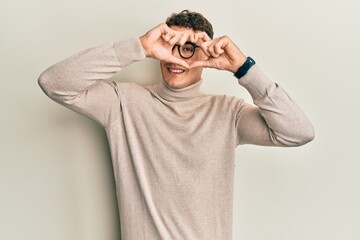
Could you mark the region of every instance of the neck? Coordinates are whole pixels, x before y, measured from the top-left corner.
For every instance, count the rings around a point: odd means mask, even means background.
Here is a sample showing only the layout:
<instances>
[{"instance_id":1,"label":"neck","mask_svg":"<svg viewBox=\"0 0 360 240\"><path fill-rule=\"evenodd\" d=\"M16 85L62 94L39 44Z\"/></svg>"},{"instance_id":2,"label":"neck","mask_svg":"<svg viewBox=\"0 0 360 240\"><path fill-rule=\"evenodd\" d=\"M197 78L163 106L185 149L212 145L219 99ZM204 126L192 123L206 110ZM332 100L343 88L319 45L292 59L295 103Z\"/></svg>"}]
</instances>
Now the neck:
<instances>
[{"instance_id":1,"label":"neck","mask_svg":"<svg viewBox=\"0 0 360 240\"><path fill-rule=\"evenodd\" d=\"M204 95L205 94L201 91L201 87L202 79L190 85L183 88L178 89L172 88L166 84L166 82L162 79L159 85L156 86L156 91L160 97L161 97L166 100L171 102L188 100L194 98Z\"/></svg>"}]
</instances>

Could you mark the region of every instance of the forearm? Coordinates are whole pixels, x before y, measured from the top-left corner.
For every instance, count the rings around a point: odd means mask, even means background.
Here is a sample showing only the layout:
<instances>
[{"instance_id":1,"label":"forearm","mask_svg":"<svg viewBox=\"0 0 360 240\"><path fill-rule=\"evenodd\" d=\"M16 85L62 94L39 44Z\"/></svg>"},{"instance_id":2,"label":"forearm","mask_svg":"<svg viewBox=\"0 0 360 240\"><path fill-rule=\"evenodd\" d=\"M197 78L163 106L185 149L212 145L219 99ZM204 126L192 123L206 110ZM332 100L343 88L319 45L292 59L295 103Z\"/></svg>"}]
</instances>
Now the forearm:
<instances>
[{"instance_id":1,"label":"forearm","mask_svg":"<svg viewBox=\"0 0 360 240\"><path fill-rule=\"evenodd\" d=\"M239 79L239 84L246 88L249 92L253 99L254 103L258 108L261 116L264 120L268 128L267 133L272 142L276 145L296 146L304 144L310 141L314 138L314 130L311 123L302 110L278 84L270 80L261 70L256 64L249 69L246 75Z\"/></svg>"},{"instance_id":2,"label":"forearm","mask_svg":"<svg viewBox=\"0 0 360 240\"><path fill-rule=\"evenodd\" d=\"M141 60L145 58L144 53L138 38L137 38L116 42L112 42L95 47L83 50L67 58L62 61L51 66L41 73L38 80L40 86L47 95L55 100L69 104L75 101L87 89L94 85L97 81L107 79L113 76L114 74L133 62Z\"/></svg>"}]
</instances>

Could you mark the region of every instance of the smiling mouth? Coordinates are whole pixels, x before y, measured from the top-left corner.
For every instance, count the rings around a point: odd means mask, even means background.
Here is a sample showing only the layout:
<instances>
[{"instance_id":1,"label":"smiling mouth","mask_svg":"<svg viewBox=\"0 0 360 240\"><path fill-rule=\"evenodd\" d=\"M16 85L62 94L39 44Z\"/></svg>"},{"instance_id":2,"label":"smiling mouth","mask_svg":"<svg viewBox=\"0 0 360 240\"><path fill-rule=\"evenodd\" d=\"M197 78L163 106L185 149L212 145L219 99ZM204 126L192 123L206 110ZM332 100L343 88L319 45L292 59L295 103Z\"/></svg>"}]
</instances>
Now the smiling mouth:
<instances>
[{"instance_id":1,"label":"smiling mouth","mask_svg":"<svg viewBox=\"0 0 360 240\"><path fill-rule=\"evenodd\" d=\"M177 68L169 67L167 68L170 73L173 74L181 74L185 72L185 71L186 70Z\"/></svg>"}]
</instances>

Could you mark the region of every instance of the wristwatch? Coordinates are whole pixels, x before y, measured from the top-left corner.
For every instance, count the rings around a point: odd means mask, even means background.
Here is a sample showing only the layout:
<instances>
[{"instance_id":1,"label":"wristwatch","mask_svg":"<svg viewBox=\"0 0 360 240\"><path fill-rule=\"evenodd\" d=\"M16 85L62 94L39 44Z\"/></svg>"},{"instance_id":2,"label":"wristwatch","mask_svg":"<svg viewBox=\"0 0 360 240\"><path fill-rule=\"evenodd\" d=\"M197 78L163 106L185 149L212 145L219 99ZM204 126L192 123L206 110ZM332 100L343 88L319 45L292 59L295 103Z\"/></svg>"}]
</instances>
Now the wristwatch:
<instances>
[{"instance_id":1,"label":"wristwatch","mask_svg":"<svg viewBox=\"0 0 360 240\"><path fill-rule=\"evenodd\" d=\"M249 56L248 56L246 60L243 64L243 65L239 67L239 68L234 74L234 76L238 79L239 79L246 74L249 69L254 65L255 65L256 62Z\"/></svg>"}]
</instances>

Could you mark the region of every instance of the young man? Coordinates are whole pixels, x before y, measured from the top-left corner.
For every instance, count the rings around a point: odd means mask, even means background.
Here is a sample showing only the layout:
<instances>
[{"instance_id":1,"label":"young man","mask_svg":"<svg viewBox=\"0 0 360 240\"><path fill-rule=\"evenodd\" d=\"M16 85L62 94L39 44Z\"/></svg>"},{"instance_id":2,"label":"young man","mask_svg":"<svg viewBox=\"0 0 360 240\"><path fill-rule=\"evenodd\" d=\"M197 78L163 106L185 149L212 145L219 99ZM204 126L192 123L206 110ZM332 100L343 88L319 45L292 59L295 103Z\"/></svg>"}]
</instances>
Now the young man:
<instances>
[{"instance_id":1,"label":"young man","mask_svg":"<svg viewBox=\"0 0 360 240\"><path fill-rule=\"evenodd\" d=\"M104 127L109 141L115 176L120 215L122 240L154 240L160 239L173 240L178 239L185 240L228 240L232 238L232 210L235 149L240 144L251 144L273 146L300 146L314 139L314 131L312 125L302 111L280 86L265 76L253 59L245 56L228 36L213 38L212 26L201 14L187 11L177 14L173 14L166 22L159 25L140 37L106 44L97 47L86 49L46 69L39 77L39 84L45 93L55 101L96 121ZM249 91L255 105L247 103L241 98L203 93L200 88L202 80L201 75L204 67L228 71L238 77L238 83ZM163 78L159 85L143 87L132 83L118 83L114 81L104 81L129 64L145 59L147 57L159 59Z\"/></svg>"}]
</instances>

